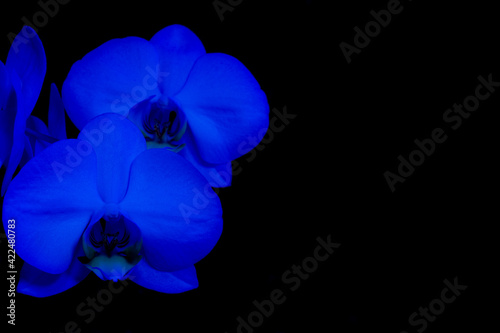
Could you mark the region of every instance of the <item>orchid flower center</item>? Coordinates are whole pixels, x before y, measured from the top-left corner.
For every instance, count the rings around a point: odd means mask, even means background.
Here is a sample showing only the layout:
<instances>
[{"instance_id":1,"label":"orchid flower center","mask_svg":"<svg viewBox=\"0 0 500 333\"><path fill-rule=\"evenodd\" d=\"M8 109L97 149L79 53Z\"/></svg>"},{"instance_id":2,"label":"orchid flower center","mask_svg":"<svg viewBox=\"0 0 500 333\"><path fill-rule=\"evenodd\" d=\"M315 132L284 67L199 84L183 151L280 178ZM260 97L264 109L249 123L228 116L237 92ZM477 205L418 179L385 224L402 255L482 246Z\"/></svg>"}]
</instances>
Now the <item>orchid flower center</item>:
<instances>
[{"instance_id":1,"label":"orchid flower center","mask_svg":"<svg viewBox=\"0 0 500 333\"><path fill-rule=\"evenodd\" d=\"M133 121L141 130L146 140L148 148L168 148L175 152L180 151L185 145L178 142L183 136L187 128L187 119L184 114L173 101L168 98L152 101L154 96L137 104L131 111L128 118Z\"/></svg>"},{"instance_id":2,"label":"orchid flower center","mask_svg":"<svg viewBox=\"0 0 500 333\"><path fill-rule=\"evenodd\" d=\"M142 238L140 231L136 225L121 215L117 217L105 217L100 220L87 229L83 236L83 248L86 256L77 258L99 277L104 280L111 280L116 281L126 279L142 257L139 253L142 247Z\"/></svg>"}]
</instances>

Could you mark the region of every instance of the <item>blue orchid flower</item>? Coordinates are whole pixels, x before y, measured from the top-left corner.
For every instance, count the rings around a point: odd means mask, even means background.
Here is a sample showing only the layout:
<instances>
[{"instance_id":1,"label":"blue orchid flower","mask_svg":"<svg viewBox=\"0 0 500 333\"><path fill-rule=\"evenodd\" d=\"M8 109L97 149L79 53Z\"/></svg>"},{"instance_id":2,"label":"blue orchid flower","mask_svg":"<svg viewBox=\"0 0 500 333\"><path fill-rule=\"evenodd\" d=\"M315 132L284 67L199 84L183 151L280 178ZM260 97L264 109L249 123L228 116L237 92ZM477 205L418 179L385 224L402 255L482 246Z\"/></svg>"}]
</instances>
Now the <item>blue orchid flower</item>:
<instances>
[{"instance_id":1,"label":"blue orchid flower","mask_svg":"<svg viewBox=\"0 0 500 333\"><path fill-rule=\"evenodd\" d=\"M22 160L27 161L32 157L32 149L25 133L27 121L38 99L46 72L46 58L43 46L35 31L29 27L23 27L24 34L18 34L14 40L8 54L5 66L0 60L0 167L5 167L5 173L1 189L2 196L4 195L15 172ZM28 154L23 160L23 153Z\"/></svg>"},{"instance_id":2,"label":"blue orchid flower","mask_svg":"<svg viewBox=\"0 0 500 333\"><path fill-rule=\"evenodd\" d=\"M173 25L160 30L150 41L136 37L110 40L88 54L73 65L63 85L63 100L70 118L78 128L82 129L89 120L98 115L111 112L127 117L138 126L146 139L149 148L167 148L180 154L188 160L216 187L230 186L231 177L222 177L220 172L230 170L231 161L247 153L259 143L265 134L269 123L269 107L266 96L251 73L240 61L229 55L218 53L207 53L201 41L192 31L182 25Z\"/></svg>"},{"instance_id":3,"label":"blue orchid flower","mask_svg":"<svg viewBox=\"0 0 500 333\"><path fill-rule=\"evenodd\" d=\"M25 261L18 286L18 292L39 297L55 295L81 282L91 270L102 279L115 281L129 277L134 282L146 288L167 293L179 293L198 287L194 264L207 255L215 245L222 233L222 213L219 199L202 174L180 155L165 149L148 149L143 135L133 123L116 114L104 114L93 119L83 128L77 139L63 140L54 143L42 151L24 166L9 187L4 200L2 217L5 229L9 219L16 219L16 252Z\"/></svg>"}]
</instances>

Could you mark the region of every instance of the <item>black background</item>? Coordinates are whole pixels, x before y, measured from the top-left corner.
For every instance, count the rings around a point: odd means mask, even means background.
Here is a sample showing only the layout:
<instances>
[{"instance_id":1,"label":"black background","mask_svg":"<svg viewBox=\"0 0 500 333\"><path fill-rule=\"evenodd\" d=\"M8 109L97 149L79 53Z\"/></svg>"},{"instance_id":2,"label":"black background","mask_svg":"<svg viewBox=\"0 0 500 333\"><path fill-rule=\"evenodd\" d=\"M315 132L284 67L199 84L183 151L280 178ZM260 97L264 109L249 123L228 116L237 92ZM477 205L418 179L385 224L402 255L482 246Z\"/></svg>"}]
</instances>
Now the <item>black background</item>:
<instances>
[{"instance_id":1,"label":"black background","mask_svg":"<svg viewBox=\"0 0 500 333\"><path fill-rule=\"evenodd\" d=\"M353 43L355 25L362 28L372 19L369 11L386 9L388 1L243 1L221 21L210 1L103 1L71 1L38 32L47 53L48 69L42 93L33 114L46 121L50 83L61 86L73 63L109 39L136 36L148 39L165 26L178 23L189 27L203 42L208 52L233 54L251 70L268 96L269 106L298 116L259 151L240 158L241 173L234 177L232 187L219 191L224 213L224 232L211 254L196 264L200 286L196 290L176 295L161 294L130 284L89 324L74 309L108 285L92 274L82 283L62 294L42 299L16 295L16 328L20 331L63 332L67 322L76 321L83 332L237 332L237 316L245 318L255 309L251 302L266 300L273 289L285 290L287 300L254 332L417 332L408 322L408 316L440 296L444 278L468 286L467 290L427 327L426 332L484 332L495 322L498 274L493 271L498 262L495 231L497 192L498 122L492 119L498 110L500 91L493 94L455 131L443 122L443 112L474 92L479 74L500 82L499 21L493 3L463 2L401 1L404 8L348 65L338 45L342 42ZM433 128L445 128L448 139L392 193L382 174L397 171L399 154L407 157L416 147L413 140L429 138ZM281 279L283 273L313 254L318 236L342 244L295 292ZM41 9L35 1L21 1L0 7L0 59L5 62L9 48L8 33L21 31L23 15L30 18ZM3 238L1 259L5 272L7 247ZM74 127L68 126L70 138L78 135Z\"/></svg>"}]
</instances>

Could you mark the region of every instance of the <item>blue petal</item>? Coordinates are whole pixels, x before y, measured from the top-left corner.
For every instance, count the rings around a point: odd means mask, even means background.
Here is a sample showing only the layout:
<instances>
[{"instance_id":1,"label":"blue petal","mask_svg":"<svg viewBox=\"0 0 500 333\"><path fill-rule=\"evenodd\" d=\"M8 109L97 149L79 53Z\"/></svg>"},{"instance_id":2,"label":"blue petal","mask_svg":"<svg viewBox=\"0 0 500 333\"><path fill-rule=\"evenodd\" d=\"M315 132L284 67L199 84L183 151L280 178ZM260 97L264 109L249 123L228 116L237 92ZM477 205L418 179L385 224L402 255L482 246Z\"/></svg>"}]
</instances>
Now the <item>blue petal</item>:
<instances>
[{"instance_id":1,"label":"blue petal","mask_svg":"<svg viewBox=\"0 0 500 333\"><path fill-rule=\"evenodd\" d=\"M83 250L80 254L75 255L68 269L64 272L60 274L50 274L40 270L26 263L23 266L20 275L19 282L17 288L17 292L24 294L37 297L45 297L54 295L65 291L80 283L91 271L76 259L78 256L83 255Z\"/></svg>"},{"instance_id":2,"label":"blue petal","mask_svg":"<svg viewBox=\"0 0 500 333\"><path fill-rule=\"evenodd\" d=\"M64 83L62 92L64 104L69 117L78 128L82 129L92 118L105 113L117 113L125 117L132 106L153 95L160 95L156 75L159 62L157 51L151 43L143 39L135 37L129 37L122 39L115 39L105 43L89 53L81 60L76 62L72 67Z\"/></svg>"},{"instance_id":3,"label":"blue petal","mask_svg":"<svg viewBox=\"0 0 500 333\"><path fill-rule=\"evenodd\" d=\"M26 123L26 127L32 130L45 135L49 135L49 131L47 127L43 121L38 118L34 116L30 116ZM29 137L30 144L33 149L34 156L36 155L49 146L50 144L44 141L38 139L32 136Z\"/></svg>"},{"instance_id":4,"label":"blue petal","mask_svg":"<svg viewBox=\"0 0 500 333\"><path fill-rule=\"evenodd\" d=\"M60 140L67 139L66 129L65 112L63 102L56 84L51 84L50 99L48 118L48 126L49 132L51 136Z\"/></svg>"},{"instance_id":5,"label":"blue petal","mask_svg":"<svg viewBox=\"0 0 500 333\"><path fill-rule=\"evenodd\" d=\"M222 232L222 212L219 199L203 176L184 158L170 151L162 149L149 149L138 156L132 165L128 192L120 207L125 216L136 224L142 232L143 240L144 257L153 268L162 271L172 271L181 270L189 267L207 255L216 244Z\"/></svg>"},{"instance_id":6,"label":"blue petal","mask_svg":"<svg viewBox=\"0 0 500 333\"><path fill-rule=\"evenodd\" d=\"M231 185L232 177L232 169L231 162L227 162L222 164L211 164L203 160L196 146L193 135L190 129L188 128L180 143L186 146L178 153L185 158L205 177L212 187L227 187Z\"/></svg>"},{"instance_id":7,"label":"blue petal","mask_svg":"<svg viewBox=\"0 0 500 333\"><path fill-rule=\"evenodd\" d=\"M25 145L22 157L19 165L21 168L33 158L34 154L34 149L33 149L30 141L27 136L25 136L24 141L25 141Z\"/></svg>"},{"instance_id":8,"label":"blue petal","mask_svg":"<svg viewBox=\"0 0 500 333\"><path fill-rule=\"evenodd\" d=\"M12 147L13 125L15 120L15 116L17 112L17 98L9 77L9 72L0 60L0 167L5 163L6 165Z\"/></svg>"},{"instance_id":9,"label":"blue petal","mask_svg":"<svg viewBox=\"0 0 500 333\"><path fill-rule=\"evenodd\" d=\"M87 141L92 145L97 156L97 187L103 201L107 203L118 203L125 195L127 188L130 170L130 166L136 157L142 152L147 149L146 142L140 131L131 121L116 114L108 113L95 118L84 127L78 137L79 139Z\"/></svg>"},{"instance_id":10,"label":"blue petal","mask_svg":"<svg viewBox=\"0 0 500 333\"><path fill-rule=\"evenodd\" d=\"M2 119L3 109L4 108L7 101L8 96L11 89L10 78L9 80L9 75L2 61L0 61L0 119Z\"/></svg>"},{"instance_id":11,"label":"blue petal","mask_svg":"<svg viewBox=\"0 0 500 333\"><path fill-rule=\"evenodd\" d=\"M65 140L56 142L43 151L24 166L12 182L4 199L2 216L5 230L9 219L14 219L16 223L16 251L22 259L39 269L52 274L60 274L67 270L73 260L74 252L84 230L95 212L101 209L104 205L99 196L96 186L96 155L87 149L88 144L79 140Z\"/></svg>"},{"instance_id":12,"label":"blue petal","mask_svg":"<svg viewBox=\"0 0 500 333\"><path fill-rule=\"evenodd\" d=\"M36 33L32 28L26 26L15 38L9 52L6 64L6 66L12 69L16 72L22 83L22 102L19 106L25 109L30 113L33 109L39 96L46 72L46 58L44 49L42 43Z\"/></svg>"},{"instance_id":13,"label":"blue petal","mask_svg":"<svg viewBox=\"0 0 500 333\"><path fill-rule=\"evenodd\" d=\"M3 164L7 166L3 180L0 195L4 195L22 158L25 145L25 135L26 121L31 111L28 112L19 105L23 105L23 98L21 94L21 89L22 83L14 70L8 69L10 80L12 84L12 88L10 92L4 112L3 122L0 126L0 130L4 143L0 158L3 158Z\"/></svg>"},{"instance_id":14,"label":"blue petal","mask_svg":"<svg viewBox=\"0 0 500 333\"><path fill-rule=\"evenodd\" d=\"M198 287L198 280L196 274L196 270L194 266L188 268L183 270L172 272L163 272L156 270L149 265L145 260L142 260L134 269L129 277L133 282L143 287L160 292L173 294L185 292L194 289Z\"/></svg>"},{"instance_id":15,"label":"blue petal","mask_svg":"<svg viewBox=\"0 0 500 333\"><path fill-rule=\"evenodd\" d=\"M160 56L160 71L159 80L161 92L167 96L171 96L179 91L184 84L196 60L206 53L204 46L197 36L189 29L181 25L171 25L161 30L151 39L151 43L156 47Z\"/></svg>"},{"instance_id":16,"label":"blue petal","mask_svg":"<svg viewBox=\"0 0 500 333\"><path fill-rule=\"evenodd\" d=\"M253 76L243 64L229 55L212 53L204 55L195 64L184 87L174 98L177 103L186 115L201 155L205 161L215 164L219 164L231 161L246 153L259 143L268 128L269 119L269 107L266 96ZM251 140L256 143L252 145L245 144Z\"/></svg>"}]
</instances>

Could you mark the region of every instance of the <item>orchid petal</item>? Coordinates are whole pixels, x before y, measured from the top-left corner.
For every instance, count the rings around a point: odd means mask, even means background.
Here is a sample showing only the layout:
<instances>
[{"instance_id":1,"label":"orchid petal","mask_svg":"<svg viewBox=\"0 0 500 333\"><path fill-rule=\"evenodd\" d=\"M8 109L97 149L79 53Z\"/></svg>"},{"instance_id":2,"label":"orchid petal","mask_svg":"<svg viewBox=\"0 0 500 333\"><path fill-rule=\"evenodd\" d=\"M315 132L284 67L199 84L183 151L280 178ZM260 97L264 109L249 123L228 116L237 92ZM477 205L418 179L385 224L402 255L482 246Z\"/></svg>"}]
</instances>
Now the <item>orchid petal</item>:
<instances>
[{"instance_id":1,"label":"orchid petal","mask_svg":"<svg viewBox=\"0 0 500 333\"><path fill-rule=\"evenodd\" d=\"M51 84L50 99L48 119L48 128L51 135L55 138L62 140L67 139L66 128L65 112L63 102L56 84Z\"/></svg>"},{"instance_id":2,"label":"orchid petal","mask_svg":"<svg viewBox=\"0 0 500 333\"><path fill-rule=\"evenodd\" d=\"M185 159L177 154L164 149L150 149L139 155L132 165L130 176L130 185L126 196L120 205L121 209L125 216L136 224L142 232L143 240L144 257L153 268L162 271L175 271L189 267L207 255L215 245L222 232L222 212L219 199L203 176Z\"/></svg>"},{"instance_id":3,"label":"orchid petal","mask_svg":"<svg viewBox=\"0 0 500 333\"><path fill-rule=\"evenodd\" d=\"M130 279L135 283L145 288L165 293L169 293L172 294L185 292L194 289L198 287L198 280L196 274L196 270L194 266L191 266L183 270L171 272L162 272L154 269L143 259L134 269L131 274Z\"/></svg>"},{"instance_id":4,"label":"orchid petal","mask_svg":"<svg viewBox=\"0 0 500 333\"><path fill-rule=\"evenodd\" d=\"M158 51L160 58L160 65L158 75L158 81L162 93L168 96L171 96L179 91L184 84L193 66L197 59L206 54L205 48L199 38L189 29L181 25L171 25L161 30L153 36L150 42L155 46Z\"/></svg>"},{"instance_id":5,"label":"orchid petal","mask_svg":"<svg viewBox=\"0 0 500 333\"><path fill-rule=\"evenodd\" d=\"M45 297L54 295L65 291L73 287L82 281L91 272L84 265L80 263L75 255L68 269L64 272L60 274L50 274L40 270L35 267L28 264L29 263L24 263L21 270L19 282L17 286L17 291L23 294L38 297Z\"/></svg>"},{"instance_id":6,"label":"orchid petal","mask_svg":"<svg viewBox=\"0 0 500 333\"><path fill-rule=\"evenodd\" d=\"M266 96L255 79L247 68L236 59L228 55L212 53L203 56L197 60L183 88L174 98L177 104L186 115L190 127L194 135L200 154L205 161L214 164L219 164L231 161L245 154L258 144L265 134L269 123L269 107ZM255 141L253 145L244 144L250 140Z\"/></svg>"},{"instance_id":7,"label":"orchid petal","mask_svg":"<svg viewBox=\"0 0 500 333\"><path fill-rule=\"evenodd\" d=\"M84 127L78 137L80 140L85 140L91 144L97 157L97 188L104 202L117 204L124 196L127 189L130 170L130 166L136 157L146 149L146 142L140 131L131 121L116 114L108 113L95 118Z\"/></svg>"},{"instance_id":8,"label":"orchid petal","mask_svg":"<svg viewBox=\"0 0 500 333\"><path fill-rule=\"evenodd\" d=\"M160 95L156 74L159 61L157 52L153 45L144 39L133 37L129 37L122 39L115 39L105 43L89 53L82 59L73 65L64 83L62 92L64 104L69 117L78 128L82 129L92 118L105 113L116 113L125 117L130 109L139 102L153 95Z\"/></svg>"},{"instance_id":9,"label":"orchid petal","mask_svg":"<svg viewBox=\"0 0 500 333\"><path fill-rule=\"evenodd\" d=\"M89 145L85 141L77 140L63 140L53 144L27 163L11 183L4 199L3 208L3 223L6 231L9 220L16 220L16 251L22 259L39 269L52 274L59 274L65 272L73 260L75 249L87 225L95 212L101 209L104 205L99 196L96 186L96 155L90 150L83 150L84 145Z\"/></svg>"}]
</instances>

